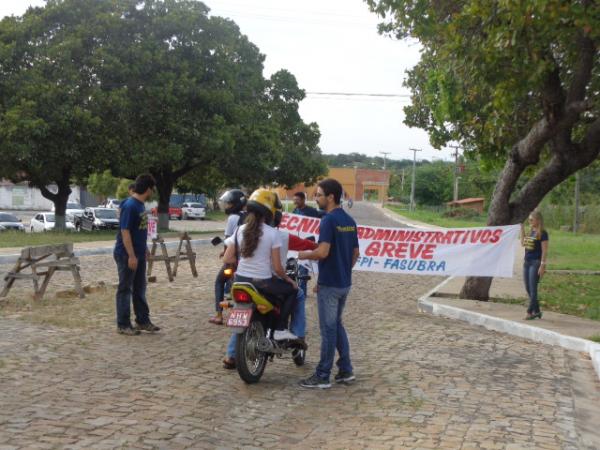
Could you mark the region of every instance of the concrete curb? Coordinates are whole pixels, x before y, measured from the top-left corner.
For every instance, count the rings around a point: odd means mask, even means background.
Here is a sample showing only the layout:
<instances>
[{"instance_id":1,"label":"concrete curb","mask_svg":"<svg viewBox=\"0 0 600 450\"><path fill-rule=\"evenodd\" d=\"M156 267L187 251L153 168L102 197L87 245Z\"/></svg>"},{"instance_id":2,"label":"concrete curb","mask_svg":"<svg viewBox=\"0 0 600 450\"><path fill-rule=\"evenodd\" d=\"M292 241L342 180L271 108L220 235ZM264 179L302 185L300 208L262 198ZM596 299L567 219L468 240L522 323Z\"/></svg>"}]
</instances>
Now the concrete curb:
<instances>
[{"instance_id":1,"label":"concrete curb","mask_svg":"<svg viewBox=\"0 0 600 450\"><path fill-rule=\"evenodd\" d=\"M482 326L487 329L512 335L549 345L558 346L575 351L589 353L595 371L600 380L600 344L581 338L565 335L552 331L476 312L466 310L456 307L437 303L431 300L431 296L452 279L450 277L418 299L418 309L423 312L438 316L466 322L473 325Z\"/></svg>"},{"instance_id":2,"label":"concrete curb","mask_svg":"<svg viewBox=\"0 0 600 450\"><path fill-rule=\"evenodd\" d=\"M95 256L113 254L114 244L113 245L104 247L89 248L77 250L74 251L75 256L79 257L88 256ZM0 255L0 264L12 264L16 262L20 255L21 254L12 254L10 255ZM192 245L206 245L210 244L210 239L196 239L190 241ZM176 248L180 241L169 241L165 243L168 248Z\"/></svg>"}]
</instances>

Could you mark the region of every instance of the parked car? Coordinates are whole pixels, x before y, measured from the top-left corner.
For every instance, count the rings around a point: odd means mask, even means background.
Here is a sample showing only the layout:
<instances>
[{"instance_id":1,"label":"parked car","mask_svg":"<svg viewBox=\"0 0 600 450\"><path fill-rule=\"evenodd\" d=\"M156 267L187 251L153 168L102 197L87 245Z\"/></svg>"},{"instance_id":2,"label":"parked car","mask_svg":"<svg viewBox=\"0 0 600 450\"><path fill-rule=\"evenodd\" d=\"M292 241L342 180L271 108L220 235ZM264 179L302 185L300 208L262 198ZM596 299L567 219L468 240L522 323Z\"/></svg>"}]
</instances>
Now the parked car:
<instances>
[{"instance_id":1,"label":"parked car","mask_svg":"<svg viewBox=\"0 0 600 450\"><path fill-rule=\"evenodd\" d=\"M118 210L113 208L86 208L81 218L75 218L75 226L77 230L86 230L90 231L101 230L115 230L119 228Z\"/></svg>"},{"instance_id":2,"label":"parked car","mask_svg":"<svg viewBox=\"0 0 600 450\"><path fill-rule=\"evenodd\" d=\"M51 212L47 212L45 213L38 213L31 219L30 224L30 230L33 234L33 232L42 232L52 230L55 228L55 214ZM65 220L65 226L66 230L74 230L75 228L73 223L66 217Z\"/></svg>"},{"instance_id":3,"label":"parked car","mask_svg":"<svg viewBox=\"0 0 600 450\"><path fill-rule=\"evenodd\" d=\"M2 226L3 230L8 231L25 231L25 228L20 219L13 214L9 213L0 212L0 226Z\"/></svg>"},{"instance_id":4,"label":"parked car","mask_svg":"<svg viewBox=\"0 0 600 450\"><path fill-rule=\"evenodd\" d=\"M186 220L189 219L197 219L204 220L206 216L206 208L202 204L193 202L187 202L182 204L182 219Z\"/></svg>"},{"instance_id":5,"label":"parked car","mask_svg":"<svg viewBox=\"0 0 600 450\"><path fill-rule=\"evenodd\" d=\"M117 209L120 207L121 201L117 199L112 198L108 198L104 204L99 206L101 207L113 209Z\"/></svg>"},{"instance_id":6,"label":"parked car","mask_svg":"<svg viewBox=\"0 0 600 450\"><path fill-rule=\"evenodd\" d=\"M182 220L183 216L183 212L181 207L173 206L169 206L169 218L173 219ZM151 214L154 216L158 216L158 212L157 207L151 209Z\"/></svg>"},{"instance_id":7,"label":"parked car","mask_svg":"<svg viewBox=\"0 0 600 450\"><path fill-rule=\"evenodd\" d=\"M67 217L81 217L84 211L83 207L78 203L76 202L67 202L66 209L65 214L66 212ZM55 206L53 205L51 209L52 212L55 212Z\"/></svg>"}]
</instances>

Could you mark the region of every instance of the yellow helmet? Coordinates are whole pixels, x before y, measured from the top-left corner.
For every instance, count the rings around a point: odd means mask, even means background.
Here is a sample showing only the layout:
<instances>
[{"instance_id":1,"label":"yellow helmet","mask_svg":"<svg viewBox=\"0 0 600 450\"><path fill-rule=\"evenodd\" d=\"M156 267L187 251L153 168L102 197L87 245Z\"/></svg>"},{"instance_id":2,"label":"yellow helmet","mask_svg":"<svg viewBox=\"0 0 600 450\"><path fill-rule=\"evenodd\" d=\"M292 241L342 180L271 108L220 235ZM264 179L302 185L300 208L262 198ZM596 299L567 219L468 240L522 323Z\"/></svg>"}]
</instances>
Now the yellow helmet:
<instances>
[{"instance_id":1,"label":"yellow helmet","mask_svg":"<svg viewBox=\"0 0 600 450\"><path fill-rule=\"evenodd\" d=\"M258 189L252 193L248 201L247 206L247 211L255 211L261 213L265 216L265 222L270 223L272 222L276 212L277 211L282 209L282 205L277 194L266 189Z\"/></svg>"}]
</instances>

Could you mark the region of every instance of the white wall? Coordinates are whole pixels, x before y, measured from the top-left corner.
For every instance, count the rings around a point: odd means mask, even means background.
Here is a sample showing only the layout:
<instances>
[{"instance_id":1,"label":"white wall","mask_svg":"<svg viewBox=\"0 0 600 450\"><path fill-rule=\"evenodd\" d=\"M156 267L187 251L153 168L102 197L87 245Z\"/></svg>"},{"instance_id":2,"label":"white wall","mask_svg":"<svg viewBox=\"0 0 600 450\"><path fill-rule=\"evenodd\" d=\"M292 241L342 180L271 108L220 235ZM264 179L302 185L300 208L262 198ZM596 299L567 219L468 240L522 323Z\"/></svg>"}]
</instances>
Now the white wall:
<instances>
[{"instance_id":1,"label":"white wall","mask_svg":"<svg viewBox=\"0 0 600 450\"><path fill-rule=\"evenodd\" d=\"M12 185L0 185L0 209L25 210L32 210L49 211L53 205L51 201L43 197L40 190L36 188L31 188L25 185ZM75 201L79 202L80 190L78 186L71 186L72 192L68 201ZM57 188L50 185L49 189L54 192Z\"/></svg>"}]
</instances>

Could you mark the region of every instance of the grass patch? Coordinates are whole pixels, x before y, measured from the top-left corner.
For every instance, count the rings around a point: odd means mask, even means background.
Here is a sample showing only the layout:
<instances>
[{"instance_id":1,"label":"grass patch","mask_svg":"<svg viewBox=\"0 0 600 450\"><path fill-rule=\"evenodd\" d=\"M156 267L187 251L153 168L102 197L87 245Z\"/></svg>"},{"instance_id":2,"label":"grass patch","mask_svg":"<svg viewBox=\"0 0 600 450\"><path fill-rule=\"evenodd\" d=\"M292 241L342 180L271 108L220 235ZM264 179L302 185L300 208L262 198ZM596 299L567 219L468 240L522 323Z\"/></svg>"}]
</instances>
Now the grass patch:
<instances>
[{"instance_id":1,"label":"grass patch","mask_svg":"<svg viewBox=\"0 0 600 450\"><path fill-rule=\"evenodd\" d=\"M587 339L595 342L600 343L600 335L594 335L587 338Z\"/></svg>"},{"instance_id":2,"label":"grass patch","mask_svg":"<svg viewBox=\"0 0 600 450\"><path fill-rule=\"evenodd\" d=\"M227 213L226 215L223 211L217 210L211 210L213 211L208 211L206 214L206 220L217 221L223 221L227 220Z\"/></svg>"},{"instance_id":3,"label":"grass patch","mask_svg":"<svg viewBox=\"0 0 600 450\"><path fill-rule=\"evenodd\" d=\"M550 240L549 244L548 269L573 270L589 270L600 271L600 259L596 257L600 252L600 235L586 234L576 234L555 230L549 230L549 236Z\"/></svg>"},{"instance_id":4,"label":"grass patch","mask_svg":"<svg viewBox=\"0 0 600 450\"><path fill-rule=\"evenodd\" d=\"M539 291L540 305L545 309L557 312L586 318L594 320L600 320L600 276L594 275L566 274L553 274L551 273L544 276L540 282L539 287Z\"/></svg>"},{"instance_id":5,"label":"grass patch","mask_svg":"<svg viewBox=\"0 0 600 450\"><path fill-rule=\"evenodd\" d=\"M449 228L478 227L486 226L486 216L480 216L470 219L465 219L445 217L439 212L428 210L420 210L408 211L392 205L388 205L387 208L407 218L433 225Z\"/></svg>"},{"instance_id":6,"label":"grass patch","mask_svg":"<svg viewBox=\"0 0 600 450\"><path fill-rule=\"evenodd\" d=\"M541 309L575 316L595 320L600 320L600 276L596 275L568 274L547 273L540 282L538 292ZM499 303L528 305L528 298L503 298L490 300Z\"/></svg>"}]
</instances>

